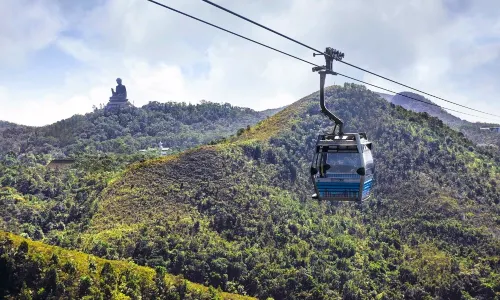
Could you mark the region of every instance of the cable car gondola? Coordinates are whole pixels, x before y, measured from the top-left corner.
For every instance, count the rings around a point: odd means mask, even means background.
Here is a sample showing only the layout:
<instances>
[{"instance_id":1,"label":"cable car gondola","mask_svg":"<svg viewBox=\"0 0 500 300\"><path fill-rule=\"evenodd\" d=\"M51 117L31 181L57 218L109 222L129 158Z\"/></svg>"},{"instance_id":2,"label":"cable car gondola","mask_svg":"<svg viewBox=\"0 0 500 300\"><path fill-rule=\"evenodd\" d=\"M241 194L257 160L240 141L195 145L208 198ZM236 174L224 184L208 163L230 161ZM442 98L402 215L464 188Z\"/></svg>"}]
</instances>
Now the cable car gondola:
<instances>
[{"instance_id":1,"label":"cable car gondola","mask_svg":"<svg viewBox=\"0 0 500 300\"><path fill-rule=\"evenodd\" d=\"M343 122L326 108L324 102L324 89L326 74L337 75L332 69L332 63L334 59L339 60L343 58L344 54L338 51L328 47L325 52L326 66L314 67L313 72L319 71L320 77L320 104L322 112L335 122L335 126L332 133L324 134L319 134L316 144L315 151L310 170L312 179L316 193L311 197L315 199L333 201L361 201L369 198L373 181L374 169L374 164L372 154L372 144L367 138L366 133L362 132L358 133L343 133Z\"/></svg>"}]
</instances>

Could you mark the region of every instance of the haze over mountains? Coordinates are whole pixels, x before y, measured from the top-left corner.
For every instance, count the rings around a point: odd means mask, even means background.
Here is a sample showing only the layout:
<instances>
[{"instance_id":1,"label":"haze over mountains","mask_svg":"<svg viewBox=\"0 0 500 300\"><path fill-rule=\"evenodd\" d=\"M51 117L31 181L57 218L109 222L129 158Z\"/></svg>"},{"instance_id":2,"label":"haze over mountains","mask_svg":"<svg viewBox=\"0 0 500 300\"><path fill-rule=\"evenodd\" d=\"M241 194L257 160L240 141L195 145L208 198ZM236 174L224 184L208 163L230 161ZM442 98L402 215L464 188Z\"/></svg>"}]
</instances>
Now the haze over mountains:
<instances>
[{"instance_id":1,"label":"haze over mountains","mask_svg":"<svg viewBox=\"0 0 500 300\"><path fill-rule=\"evenodd\" d=\"M181 275L193 282L231 293L245 294L259 298L290 299L492 299L500 297L500 153L495 149L481 147L439 119L391 104L360 85L346 84L326 88L327 106L345 121L345 132L364 131L373 142L376 177L373 198L361 204L319 202L310 198L313 191L309 176L309 166L317 133L331 129L332 124L320 112L317 91L268 117L248 110L208 104L196 107L167 104L106 116L96 112L71 123L45 128L38 135L27 131L30 141L19 146L25 156L3 155L0 169L0 229L41 242L109 259L115 271L122 260L153 268L138 274L135 280L122 269L108 281L103 260L97 264L98 273L88 273L90 263L84 258L74 274L65 262L50 264L52 254L64 250L43 244L45 260L35 277L28 276L35 252L25 257L19 236L2 238L0 267L9 275L11 286L0 285L0 292L14 296L25 294L47 296L76 295L97 296L106 291L122 296L151 298L162 293L170 275ZM164 157L144 157L134 151L157 138L156 134L187 150ZM74 169L54 171L43 166L56 149L79 156ZM181 283L172 284L172 293L185 298ZM124 137L123 144L136 147L117 151L116 141ZM165 120L161 128L156 128L150 118ZM8 139L19 143L11 131ZM165 280L145 280L156 276ZM200 132L208 128L207 137Z\"/></svg>"}]
</instances>

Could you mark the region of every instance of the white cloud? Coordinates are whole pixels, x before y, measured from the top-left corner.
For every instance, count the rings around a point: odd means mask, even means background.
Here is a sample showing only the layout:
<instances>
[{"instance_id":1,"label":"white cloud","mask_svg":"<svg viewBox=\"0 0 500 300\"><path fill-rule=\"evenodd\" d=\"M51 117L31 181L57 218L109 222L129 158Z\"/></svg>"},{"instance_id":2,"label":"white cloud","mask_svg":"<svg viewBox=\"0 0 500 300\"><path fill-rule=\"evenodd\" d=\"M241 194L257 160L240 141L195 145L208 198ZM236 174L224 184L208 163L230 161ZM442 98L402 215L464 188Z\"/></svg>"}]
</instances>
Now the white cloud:
<instances>
[{"instance_id":1,"label":"white cloud","mask_svg":"<svg viewBox=\"0 0 500 300\"><path fill-rule=\"evenodd\" d=\"M58 14L58 8L52 1L39 0L35 1L29 0L2 0L0 4L0 67L5 66L11 67L23 63L26 56L43 48L55 40L62 27L64 26L64 21Z\"/></svg>"},{"instance_id":2,"label":"white cloud","mask_svg":"<svg viewBox=\"0 0 500 300\"><path fill-rule=\"evenodd\" d=\"M69 54L76 59L84 63L93 64L100 61L103 58L97 52L90 49L82 40L74 38L62 37L57 42L58 47L68 54Z\"/></svg>"},{"instance_id":3,"label":"white cloud","mask_svg":"<svg viewBox=\"0 0 500 300\"><path fill-rule=\"evenodd\" d=\"M44 38L25 35L30 42L13 43L25 53L39 49L53 42L63 51L76 59L82 67L67 70L64 86L53 86L48 92L56 96L41 95L37 100L10 90L8 85L4 86L9 95L0 96L0 106L11 100L0 115L0 119L38 125L49 123L75 114L90 111L93 105L107 102L115 77L121 77L127 87L130 100L139 106L151 101L177 101L196 102L203 99L259 109L271 108L288 104L317 90L319 76L311 71L311 66L172 12L143 0L108 0L89 10L71 14L71 23L61 21L53 22L46 20L62 20L61 15L69 13L60 9L38 10L36 20L45 20ZM311 0L238 2L225 0L218 3L321 50L328 45L344 52L346 61L454 101L500 115L500 104L494 97L500 90L491 70L500 71L500 22L490 10L499 4L479 1L462 7L455 6L453 12L439 0L409 1L390 0L371 2L356 0L349 1ZM323 57L313 58L311 51L199 1L173 1L161 0L165 4L318 64L323 64ZM406 89L335 62L335 69L345 74L398 91ZM33 14L25 14L15 0L9 0L9 13L21 15L20 19L33 20ZM73 35L59 34L62 24L79 34ZM20 30L1 30L3 35L15 36ZM328 79L328 84L344 82L340 76ZM25 22L26 32L33 32L34 22ZM464 110L437 100L438 104ZM481 39L494 40L498 42L480 43ZM194 72L200 65L207 66L202 71Z\"/></svg>"},{"instance_id":4,"label":"white cloud","mask_svg":"<svg viewBox=\"0 0 500 300\"><path fill-rule=\"evenodd\" d=\"M61 96L52 94L47 94L41 97L32 98L26 95L21 95L24 99L22 105L13 101L14 97L14 93L6 88L4 87L0 87L0 101L2 108L0 111L0 120L14 121L18 123L32 125L38 125L39 120L55 114L62 115L71 115L82 112L87 110L85 103L88 100L83 96L76 96L62 99Z\"/></svg>"}]
</instances>

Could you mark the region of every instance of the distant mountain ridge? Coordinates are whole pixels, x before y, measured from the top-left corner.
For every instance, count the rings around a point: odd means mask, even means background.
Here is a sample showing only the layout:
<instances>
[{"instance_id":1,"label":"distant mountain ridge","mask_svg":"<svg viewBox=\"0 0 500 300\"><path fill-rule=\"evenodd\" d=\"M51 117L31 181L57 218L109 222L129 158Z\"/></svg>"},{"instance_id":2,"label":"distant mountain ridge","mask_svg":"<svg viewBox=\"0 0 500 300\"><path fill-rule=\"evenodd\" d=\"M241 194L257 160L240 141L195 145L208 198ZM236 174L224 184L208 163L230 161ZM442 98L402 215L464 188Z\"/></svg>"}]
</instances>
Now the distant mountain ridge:
<instances>
[{"instance_id":1,"label":"distant mountain ridge","mask_svg":"<svg viewBox=\"0 0 500 300\"><path fill-rule=\"evenodd\" d=\"M417 112L426 112L431 115L439 118L443 121L450 126L455 125L459 125L466 121L452 115L445 110L437 106L433 105L435 103L430 100L418 94L411 92L401 92L391 97L389 101L394 104L399 105L407 109L410 109ZM413 99L415 99L421 100L419 101Z\"/></svg>"},{"instance_id":2,"label":"distant mountain ridge","mask_svg":"<svg viewBox=\"0 0 500 300\"><path fill-rule=\"evenodd\" d=\"M480 130L481 127L498 127L498 124L492 123L477 122L473 123L455 116L443 109L434 105L432 101L416 93L405 91L395 95L391 95L383 93L376 93L391 103L402 106L406 109L421 113L425 112L432 116L439 118L449 126L458 131L463 133L467 137L477 144L482 145L491 144L500 147L500 135L493 132L491 132ZM419 101L410 98L418 99Z\"/></svg>"},{"instance_id":3,"label":"distant mountain ridge","mask_svg":"<svg viewBox=\"0 0 500 300\"><path fill-rule=\"evenodd\" d=\"M14 126L18 126L18 124L12 123L13 122L1 121L0 119L0 129Z\"/></svg>"},{"instance_id":4,"label":"distant mountain ridge","mask_svg":"<svg viewBox=\"0 0 500 300\"><path fill-rule=\"evenodd\" d=\"M285 107L260 111L224 104L203 101L195 105L185 103L169 102L165 103L153 102L138 108L132 107L116 112L107 112L102 109L96 109L92 112L84 115L77 115L46 126L38 127L27 126L4 122L0 123L0 154L11 151L18 154L25 154L29 153L68 156L86 152L101 153L133 153L149 147L156 147L161 140L164 147L168 147L179 151L231 135L268 117L283 109Z\"/></svg>"}]
</instances>

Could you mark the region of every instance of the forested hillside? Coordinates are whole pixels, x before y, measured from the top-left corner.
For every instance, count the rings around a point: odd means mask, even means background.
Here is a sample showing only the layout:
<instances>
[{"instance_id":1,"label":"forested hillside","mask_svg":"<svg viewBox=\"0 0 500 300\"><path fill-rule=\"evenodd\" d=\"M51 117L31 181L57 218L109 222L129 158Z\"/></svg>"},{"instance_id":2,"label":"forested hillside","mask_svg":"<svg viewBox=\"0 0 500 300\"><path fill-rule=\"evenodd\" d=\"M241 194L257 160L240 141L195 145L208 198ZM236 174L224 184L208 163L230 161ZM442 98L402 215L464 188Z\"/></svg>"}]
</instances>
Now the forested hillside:
<instances>
[{"instance_id":1,"label":"forested hillside","mask_svg":"<svg viewBox=\"0 0 500 300\"><path fill-rule=\"evenodd\" d=\"M139 265L164 268L169 273L184 276L187 280L229 292L278 299L500 299L500 156L497 150L477 146L461 134L426 113L417 113L389 103L361 85L346 84L326 89L327 105L346 122L345 132L364 131L373 142L376 176L373 198L361 204L319 202L310 198L313 188L308 174L317 133L331 128L331 123L320 112L317 93L308 96L254 126L241 130L234 136L166 157L150 159L137 155L109 155L103 158L83 156L74 170L53 171L28 164L10 156L3 162L1 178L3 188L0 194L1 228L47 243L89 253L106 259L132 260Z\"/></svg>"},{"instance_id":2,"label":"forested hillside","mask_svg":"<svg viewBox=\"0 0 500 300\"><path fill-rule=\"evenodd\" d=\"M382 97L391 102L397 105L401 105L404 108L418 112L426 112L430 115L439 118L449 126L463 133L468 138L479 145L495 145L497 150L500 148L500 135L497 133L481 130L479 129L482 127L498 127L499 124L479 122L474 123L461 119L434 105L426 103L433 103L433 102L420 95L410 92L403 92L391 97L385 94L381 94ZM488 118L491 116L489 116L478 113L478 115L482 115ZM420 101L416 101L411 98L422 100ZM459 106L456 110L460 110Z\"/></svg>"},{"instance_id":3,"label":"forested hillside","mask_svg":"<svg viewBox=\"0 0 500 300\"><path fill-rule=\"evenodd\" d=\"M3 129L4 128L16 126L16 124L9 122L4 121L0 121L0 129Z\"/></svg>"},{"instance_id":4,"label":"forested hillside","mask_svg":"<svg viewBox=\"0 0 500 300\"><path fill-rule=\"evenodd\" d=\"M251 299L253 298L223 293L213 288L207 288L183 279L166 274L165 269L161 267L154 269L138 266L136 264L124 261L111 261L85 254L35 242L7 233L0 231L0 298L5 299L207 299Z\"/></svg>"},{"instance_id":5,"label":"forested hillside","mask_svg":"<svg viewBox=\"0 0 500 300\"><path fill-rule=\"evenodd\" d=\"M246 108L236 107L229 104L220 104L203 101L196 105L170 102L166 103L151 102L140 108L133 107L116 112L106 112L102 109L95 108L94 112L83 115L77 115L50 125L41 127L33 127L4 123L0 123L0 155L11 151L16 154L50 154L54 156L75 156L85 153L117 153L130 154L149 147L156 147L160 141L167 147L177 150L181 150L234 134L240 129L245 128L277 112L280 108L259 112Z\"/></svg>"},{"instance_id":6,"label":"forested hillside","mask_svg":"<svg viewBox=\"0 0 500 300\"><path fill-rule=\"evenodd\" d=\"M155 157L156 153L139 153L140 148L155 147L159 141L176 152L189 147L241 132L244 128L282 109L274 109L258 112L249 109L205 102L198 105L189 105L173 103L151 103L141 108L133 108L113 113L105 113L102 109L83 116L76 116L39 129L0 121L0 229L18 233L26 237L58 245L67 246L64 241L66 236L76 237L85 228L95 209L95 199L107 184L127 165ZM79 276L65 278L61 288L59 281L55 290L46 291L45 281L40 278L54 267L47 265L37 278L28 279L27 286L21 286L27 269L34 261L5 260L3 266L9 279L0 289L0 294L25 297L29 294L35 299L45 299L51 296L72 298L110 296L122 298L128 295L134 298L141 295L147 299L158 298L160 292L154 290L140 274L132 274L136 268L124 279L118 280L118 288L104 285L88 274L81 275L90 281L78 281ZM186 285L181 283L170 284L170 290L161 292L166 299L216 299L220 293L214 290L192 293L186 290ZM76 164L70 170L54 170L45 167L52 158L68 156L76 157ZM3 247L5 257L18 252L13 248L7 248ZM223 294L225 299L237 299L233 295ZM120 285L134 285L124 290ZM86 285L84 292L82 285Z\"/></svg>"}]
</instances>

